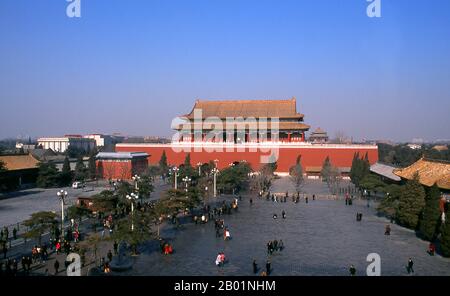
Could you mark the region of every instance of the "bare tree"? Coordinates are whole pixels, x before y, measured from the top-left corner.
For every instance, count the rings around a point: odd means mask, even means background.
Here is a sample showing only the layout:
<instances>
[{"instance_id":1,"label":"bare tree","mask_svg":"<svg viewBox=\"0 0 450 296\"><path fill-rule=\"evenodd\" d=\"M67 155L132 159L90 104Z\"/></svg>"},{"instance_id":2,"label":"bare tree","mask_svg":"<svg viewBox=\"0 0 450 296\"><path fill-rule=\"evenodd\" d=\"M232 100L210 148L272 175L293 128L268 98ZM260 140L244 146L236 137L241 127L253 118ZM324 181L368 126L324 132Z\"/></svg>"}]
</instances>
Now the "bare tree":
<instances>
[{"instance_id":1,"label":"bare tree","mask_svg":"<svg viewBox=\"0 0 450 296\"><path fill-rule=\"evenodd\" d=\"M272 184L273 179L275 178L273 168L271 165L267 164L261 168L259 174L257 174L255 178L256 186L255 186L260 192L264 192L269 190Z\"/></svg>"},{"instance_id":2,"label":"bare tree","mask_svg":"<svg viewBox=\"0 0 450 296\"><path fill-rule=\"evenodd\" d=\"M329 173L328 180L328 185L332 193L333 194L337 194L337 192L338 192L341 180L341 174L338 168L334 166L331 166Z\"/></svg>"},{"instance_id":3,"label":"bare tree","mask_svg":"<svg viewBox=\"0 0 450 296\"><path fill-rule=\"evenodd\" d=\"M339 130L335 132L335 139L332 140L333 143L340 144L348 143L349 141L349 139L343 131Z\"/></svg>"}]
</instances>

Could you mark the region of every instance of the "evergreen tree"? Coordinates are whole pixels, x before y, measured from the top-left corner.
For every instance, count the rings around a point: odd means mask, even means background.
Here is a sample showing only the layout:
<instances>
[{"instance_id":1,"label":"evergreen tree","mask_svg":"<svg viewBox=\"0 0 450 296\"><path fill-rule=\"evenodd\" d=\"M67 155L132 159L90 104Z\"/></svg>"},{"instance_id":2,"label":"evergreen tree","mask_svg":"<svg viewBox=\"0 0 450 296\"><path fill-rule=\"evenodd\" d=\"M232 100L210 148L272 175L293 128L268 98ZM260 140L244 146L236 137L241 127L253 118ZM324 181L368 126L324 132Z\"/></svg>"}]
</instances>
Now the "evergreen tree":
<instances>
[{"instance_id":1,"label":"evergreen tree","mask_svg":"<svg viewBox=\"0 0 450 296\"><path fill-rule=\"evenodd\" d=\"M406 185L402 189L400 195L398 207L398 211L396 214L399 223L404 226L412 229L416 229L418 225L419 218L425 205L425 192L423 186L419 182L419 176L417 172L413 179L408 181Z\"/></svg>"},{"instance_id":2,"label":"evergreen tree","mask_svg":"<svg viewBox=\"0 0 450 296\"><path fill-rule=\"evenodd\" d=\"M70 166L69 158L66 155L63 165L62 170L59 177L60 177L60 186L66 186L71 183L72 178L72 174Z\"/></svg>"},{"instance_id":3,"label":"evergreen tree","mask_svg":"<svg viewBox=\"0 0 450 296\"><path fill-rule=\"evenodd\" d=\"M358 156L357 152L355 152L353 157L352 162L350 173L350 177L352 182L354 183L356 172L356 164L358 157Z\"/></svg>"},{"instance_id":4,"label":"evergreen tree","mask_svg":"<svg viewBox=\"0 0 450 296\"><path fill-rule=\"evenodd\" d=\"M159 161L159 165L161 172L162 176L163 175L167 174L168 170L168 166L166 153L164 149L161 156L161 157Z\"/></svg>"},{"instance_id":5,"label":"evergreen tree","mask_svg":"<svg viewBox=\"0 0 450 296\"><path fill-rule=\"evenodd\" d=\"M38 187L43 188L57 187L59 184L59 175L58 171L53 163L40 163L38 173L37 182L36 182Z\"/></svg>"},{"instance_id":6,"label":"evergreen tree","mask_svg":"<svg viewBox=\"0 0 450 296\"><path fill-rule=\"evenodd\" d=\"M367 176L370 174L370 164L368 156L368 155L367 151L364 158L364 160L361 160L362 164L362 170L360 178L360 180L362 180Z\"/></svg>"},{"instance_id":7,"label":"evergreen tree","mask_svg":"<svg viewBox=\"0 0 450 296\"><path fill-rule=\"evenodd\" d=\"M428 191L426 195L426 200L425 207L423 212L423 216L420 222L420 232L424 239L431 241L435 239L435 236L440 223L440 219L441 213L439 208L440 196L440 191L437 185L435 183Z\"/></svg>"},{"instance_id":8,"label":"evergreen tree","mask_svg":"<svg viewBox=\"0 0 450 296\"><path fill-rule=\"evenodd\" d=\"M97 174L96 159L96 153L91 153L90 158L89 156L88 169L88 178L92 180L97 178Z\"/></svg>"},{"instance_id":9,"label":"evergreen tree","mask_svg":"<svg viewBox=\"0 0 450 296\"><path fill-rule=\"evenodd\" d=\"M185 158L184 165L186 167L190 167L191 165L191 160L190 153L188 153Z\"/></svg>"},{"instance_id":10,"label":"evergreen tree","mask_svg":"<svg viewBox=\"0 0 450 296\"><path fill-rule=\"evenodd\" d=\"M330 178L331 170L331 162L329 157L328 155L324 161L321 172L322 180L323 181L328 183Z\"/></svg>"},{"instance_id":11,"label":"evergreen tree","mask_svg":"<svg viewBox=\"0 0 450 296\"><path fill-rule=\"evenodd\" d=\"M188 153L185 158L184 164L181 167L180 165L180 169L179 176L183 177L185 176L192 177L195 175L196 169L195 171L191 165L191 160L190 153Z\"/></svg>"},{"instance_id":12,"label":"evergreen tree","mask_svg":"<svg viewBox=\"0 0 450 296\"><path fill-rule=\"evenodd\" d=\"M440 245L441 251L443 256L448 257L450 257L450 219L447 217L444 224L442 228L440 241Z\"/></svg>"},{"instance_id":13,"label":"evergreen tree","mask_svg":"<svg viewBox=\"0 0 450 296\"><path fill-rule=\"evenodd\" d=\"M297 192L300 192L301 189L304 184L303 169L301 163L301 155L299 155L296 160L296 164L290 168L289 175L290 173L290 179L296 189Z\"/></svg>"},{"instance_id":14,"label":"evergreen tree","mask_svg":"<svg viewBox=\"0 0 450 296\"><path fill-rule=\"evenodd\" d=\"M76 164L74 175L75 173L74 179L77 181L84 181L87 177L87 169L85 165L84 164L82 157L79 157Z\"/></svg>"}]
</instances>

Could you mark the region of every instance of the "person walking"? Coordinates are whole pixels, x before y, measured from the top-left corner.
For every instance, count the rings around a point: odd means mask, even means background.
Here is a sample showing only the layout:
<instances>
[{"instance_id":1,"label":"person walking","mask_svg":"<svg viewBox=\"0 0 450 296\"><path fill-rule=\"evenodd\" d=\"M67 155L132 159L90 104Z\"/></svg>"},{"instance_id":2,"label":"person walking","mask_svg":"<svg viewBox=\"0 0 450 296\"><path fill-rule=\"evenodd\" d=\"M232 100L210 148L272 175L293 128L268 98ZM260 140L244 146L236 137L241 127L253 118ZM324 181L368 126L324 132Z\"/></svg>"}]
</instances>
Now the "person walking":
<instances>
[{"instance_id":1,"label":"person walking","mask_svg":"<svg viewBox=\"0 0 450 296\"><path fill-rule=\"evenodd\" d=\"M17 240L17 230L14 226L13 231L13 239L16 240Z\"/></svg>"},{"instance_id":2,"label":"person walking","mask_svg":"<svg viewBox=\"0 0 450 296\"><path fill-rule=\"evenodd\" d=\"M285 219L286 219L286 213L283 209L282 214L282 218Z\"/></svg>"},{"instance_id":3,"label":"person walking","mask_svg":"<svg viewBox=\"0 0 450 296\"><path fill-rule=\"evenodd\" d=\"M389 224L387 224L385 228L385 235L390 235L391 231L391 228Z\"/></svg>"},{"instance_id":4,"label":"person walking","mask_svg":"<svg viewBox=\"0 0 450 296\"><path fill-rule=\"evenodd\" d=\"M414 263L412 259L413 258L409 258L407 265L407 270L408 274L414 273L414 268L413 270Z\"/></svg>"},{"instance_id":5,"label":"person walking","mask_svg":"<svg viewBox=\"0 0 450 296\"><path fill-rule=\"evenodd\" d=\"M113 247L114 251L114 255L118 255L118 245L117 241L114 241Z\"/></svg>"},{"instance_id":6,"label":"person walking","mask_svg":"<svg viewBox=\"0 0 450 296\"><path fill-rule=\"evenodd\" d=\"M113 257L112 251L110 249L107 254L108 262L111 262Z\"/></svg>"},{"instance_id":7,"label":"person walking","mask_svg":"<svg viewBox=\"0 0 450 296\"><path fill-rule=\"evenodd\" d=\"M253 265L252 263L253 267L253 273L256 274L258 273L258 269L257 264L255 258L253 261Z\"/></svg>"},{"instance_id":8,"label":"person walking","mask_svg":"<svg viewBox=\"0 0 450 296\"><path fill-rule=\"evenodd\" d=\"M55 275L57 275L59 271L60 264L58 260L56 259L54 263Z\"/></svg>"},{"instance_id":9,"label":"person walking","mask_svg":"<svg viewBox=\"0 0 450 296\"><path fill-rule=\"evenodd\" d=\"M355 269L354 265L351 265L349 269L350 274L351 276L355 276L356 272L356 267Z\"/></svg>"},{"instance_id":10,"label":"person walking","mask_svg":"<svg viewBox=\"0 0 450 296\"><path fill-rule=\"evenodd\" d=\"M267 260L266 265L266 271L267 275L270 275L272 268L271 269L271 264L270 260Z\"/></svg>"}]
</instances>

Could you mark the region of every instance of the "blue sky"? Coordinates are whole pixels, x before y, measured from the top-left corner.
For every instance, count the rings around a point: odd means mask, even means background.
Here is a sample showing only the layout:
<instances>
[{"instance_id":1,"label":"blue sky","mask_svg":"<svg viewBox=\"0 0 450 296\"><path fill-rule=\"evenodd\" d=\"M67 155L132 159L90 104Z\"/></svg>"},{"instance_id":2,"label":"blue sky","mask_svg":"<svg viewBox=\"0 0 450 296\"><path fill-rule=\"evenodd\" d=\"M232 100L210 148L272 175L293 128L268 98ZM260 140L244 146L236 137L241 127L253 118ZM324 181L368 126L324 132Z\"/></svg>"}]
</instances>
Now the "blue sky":
<instances>
[{"instance_id":1,"label":"blue sky","mask_svg":"<svg viewBox=\"0 0 450 296\"><path fill-rule=\"evenodd\" d=\"M169 136L171 119L190 111L196 99L286 99L296 96L299 111L305 114L305 121L314 128L320 126L331 134L340 131L357 139L370 138L406 141L416 138L431 140L441 138L450 139L450 0L382 0L382 18L369 18L366 14L367 0L132 0L81 0L81 19L68 18L65 12L67 4L66 0L0 0L0 137L31 137L95 132Z\"/></svg>"}]
</instances>

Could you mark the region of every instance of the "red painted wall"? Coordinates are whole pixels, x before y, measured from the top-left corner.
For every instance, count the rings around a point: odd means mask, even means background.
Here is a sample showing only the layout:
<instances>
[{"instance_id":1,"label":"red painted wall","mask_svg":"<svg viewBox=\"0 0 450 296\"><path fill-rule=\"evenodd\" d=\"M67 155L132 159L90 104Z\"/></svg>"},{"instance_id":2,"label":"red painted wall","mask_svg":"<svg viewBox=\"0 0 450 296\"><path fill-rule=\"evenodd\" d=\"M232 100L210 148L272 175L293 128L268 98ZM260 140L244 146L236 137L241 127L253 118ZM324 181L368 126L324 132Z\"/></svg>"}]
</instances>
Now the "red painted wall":
<instances>
[{"instance_id":1,"label":"red painted wall","mask_svg":"<svg viewBox=\"0 0 450 296\"><path fill-rule=\"evenodd\" d=\"M148 168L148 164L147 160L143 159L136 159L138 160L120 162L116 161L98 160L96 162L97 169L100 178L105 179L115 179L130 180L133 175L142 173Z\"/></svg>"},{"instance_id":2,"label":"red painted wall","mask_svg":"<svg viewBox=\"0 0 450 296\"><path fill-rule=\"evenodd\" d=\"M370 165L378 161L378 149L371 146L362 147L355 145L354 147L347 145L345 146L349 148L335 148L324 146L318 148L304 147L279 147L278 172L288 172L290 167L295 164L297 156L301 155L301 162L303 167L310 166L321 167L326 157L329 156L333 165L339 167L351 167L353 157L355 152L359 152L359 155L363 158L366 153L368 154ZM261 151L253 152L246 149L245 153L236 151L230 152L214 152L210 153L205 151L199 152L190 152L191 161L191 165L195 166L199 163L207 163L211 160L219 159L218 166L221 169L228 167L230 163L245 160L256 170L261 166L260 160L262 155L268 156L270 153ZM180 165L184 162L187 152L177 152L173 151L170 145L126 145L116 146L116 152L147 152L150 156L148 160L150 164L154 165L158 163L164 150L170 165Z\"/></svg>"}]
</instances>

